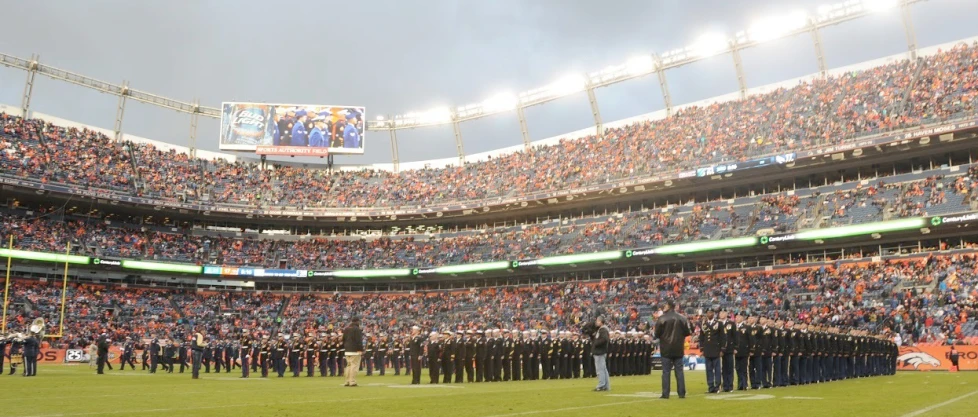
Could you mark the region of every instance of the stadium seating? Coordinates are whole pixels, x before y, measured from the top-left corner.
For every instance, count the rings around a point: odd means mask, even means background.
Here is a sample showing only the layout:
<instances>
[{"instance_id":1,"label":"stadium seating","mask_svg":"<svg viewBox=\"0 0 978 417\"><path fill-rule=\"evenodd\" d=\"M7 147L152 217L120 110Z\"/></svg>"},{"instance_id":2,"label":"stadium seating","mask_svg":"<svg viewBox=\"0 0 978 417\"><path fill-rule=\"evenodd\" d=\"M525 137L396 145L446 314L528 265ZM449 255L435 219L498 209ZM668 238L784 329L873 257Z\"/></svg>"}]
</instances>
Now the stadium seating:
<instances>
[{"instance_id":1,"label":"stadium seating","mask_svg":"<svg viewBox=\"0 0 978 417\"><path fill-rule=\"evenodd\" d=\"M660 301L675 300L695 319L706 308L721 308L801 321L869 329L894 328L910 343L978 342L978 275L974 267L978 252L923 254L880 262L839 262L830 267L806 266L771 271L636 277L625 279L477 289L457 292L306 294L185 292L177 290L128 288L87 284L69 284L66 300L65 336L59 342L66 346L82 346L102 329L113 329L117 338L185 335L188 323L205 329L217 337L232 337L236 328L244 327L265 332L331 332L354 315L361 317L368 333L400 333L418 322L429 328L469 328L483 326L525 329L575 328L598 305L605 310L614 329L647 329ZM35 317L46 317L50 334L58 334L61 283L15 280L11 289L12 327L22 326Z\"/></svg>"},{"instance_id":2,"label":"stadium seating","mask_svg":"<svg viewBox=\"0 0 978 417\"><path fill-rule=\"evenodd\" d=\"M244 206L363 207L423 206L528 194L544 190L564 189L684 169L721 161L739 161L760 155L796 151L894 129L974 115L978 78L973 69L978 61L978 45L962 45L913 62L901 61L878 67L805 82L738 101L687 107L662 120L640 122L608 130L602 138L592 136L500 156L486 161L445 168L413 170L397 173L382 171L328 172L324 170L289 167L265 169L259 163L198 159L172 151L163 151L146 144L119 143L92 131L61 128L42 121L0 116L3 134L0 143L0 174L79 186L108 189L167 200L191 200Z\"/></svg>"},{"instance_id":3,"label":"stadium seating","mask_svg":"<svg viewBox=\"0 0 978 417\"><path fill-rule=\"evenodd\" d=\"M239 206L364 207L426 206L529 194L693 168L699 165L813 148L890 130L976 115L978 45L962 45L927 57L809 81L737 101L682 108L667 119L637 122L605 131L605 136L568 140L460 166L399 172L327 170L201 159L141 143L117 142L99 133L0 114L0 175L176 201L198 201ZM66 299L61 346L83 346L105 328L117 338L185 334L189 325L201 326L220 338L243 326L264 331L330 331L354 314L363 318L367 332L401 332L416 322L432 329L481 326L544 329L574 327L598 305L606 309L615 328L646 329L659 301L674 299L695 318L706 307L756 312L810 322L827 323L870 329L894 328L912 343L978 342L978 280L974 253L939 253L877 263L844 263L711 275L659 276L448 292L345 294L223 293L71 283L64 291L59 281L14 280L8 313L19 328L35 317L45 317L51 334L61 333L59 299ZM393 233L379 237L282 235L233 237L202 229L183 229L75 216L37 207L4 209L0 235L14 234L17 249L63 253L69 241L74 254L238 266L347 269L446 265L640 247L862 223L899 218L960 213L978 208L978 166L966 165L776 193L511 226L421 234Z\"/></svg>"},{"instance_id":4,"label":"stadium seating","mask_svg":"<svg viewBox=\"0 0 978 417\"><path fill-rule=\"evenodd\" d=\"M216 232L197 229L174 232L173 228L100 221L79 217L52 215L43 211L7 210L0 226L0 235L14 234L17 248L50 252L64 252L66 243L72 240L72 252L97 257L115 257L235 266L277 267L283 262L293 269L350 269L416 266L437 266L511 259L527 259L557 254L646 247L670 243L752 235L768 230L787 232L801 229L836 226L916 216L939 215L972 211L978 182L978 167L966 166L953 171L947 168L878 178L866 185L856 181L788 192L701 203L653 210L644 210L524 225L421 235L393 234L365 239L354 236L281 236L223 237Z\"/></svg>"}]
</instances>

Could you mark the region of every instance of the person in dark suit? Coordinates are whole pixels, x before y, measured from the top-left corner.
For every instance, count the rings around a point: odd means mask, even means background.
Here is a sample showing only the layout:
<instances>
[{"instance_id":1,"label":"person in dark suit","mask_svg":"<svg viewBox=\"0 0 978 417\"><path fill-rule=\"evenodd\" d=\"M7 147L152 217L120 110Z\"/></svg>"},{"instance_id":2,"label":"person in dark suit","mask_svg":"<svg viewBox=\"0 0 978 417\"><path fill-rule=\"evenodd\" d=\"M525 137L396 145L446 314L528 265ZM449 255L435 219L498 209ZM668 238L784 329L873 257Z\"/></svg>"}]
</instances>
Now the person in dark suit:
<instances>
[{"instance_id":1,"label":"person in dark suit","mask_svg":"<svg viewBox=\"0 0 978 417\"><path fill-rule=\"evenodd\" d=\"M685 398L686 393L682 361L684 356L685 338L691 334L688 321L684 316L675 313L675 302L667 301L663 309L664 313L660 316L655 325L654 334L660 342L660 350L662 358L662 393L660 398L668 400L670 393L670 374L675 370L677 382L677 392L680 398Z\"/></svg>"},{"instance_id":2,"label":"person in dark suit","mask_svg":"<svg viewBox=\"0 0 978 417\"><path fill-rule=\"evenodd\" d=\"M726 345L725 330L722 324L716 320L714 311L710 310L706 314L706 320L702 323L699 338L699 345L705 359L708 393L718 393L721 388L721 357L724 353L724 349Z\"/></svg>"}]
</instances>

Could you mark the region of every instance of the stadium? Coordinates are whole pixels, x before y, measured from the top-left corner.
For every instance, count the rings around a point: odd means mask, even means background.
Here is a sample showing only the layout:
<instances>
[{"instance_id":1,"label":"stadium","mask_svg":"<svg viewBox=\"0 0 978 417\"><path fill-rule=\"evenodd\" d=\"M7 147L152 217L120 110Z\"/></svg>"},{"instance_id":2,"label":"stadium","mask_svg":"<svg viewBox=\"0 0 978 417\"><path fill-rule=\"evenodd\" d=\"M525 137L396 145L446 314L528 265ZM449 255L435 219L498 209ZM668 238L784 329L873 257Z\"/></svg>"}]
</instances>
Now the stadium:
<instances>
[{"instance_id":1,"label":"stadium","mask_svg":"<svg viewBox=\"0 0 978 417\"><path fill-rule=\"evenodd\" d=\"M743 30L710 32L677 49L635 56L595 71L569 72L521 93L498 93L474 104L456 105L376 115L373 105L302 104L271 95L267 101L180 99L90 77L88 59L62 69L39 57L0 53L1 100L21 99L0 105L0 254L4 267L0 368L0 396L6 416L154 415L467 415L485 417L536 415L769 415L964 416L978 404L978 99L978 33L919 46L915 13L947 14L955 1L848 0L763 18ZM882 18L905 42L898 54L875 54L851 65L831 65L823 38L829 30L846 31ZM754 87L743 55L785 40L804 41L816 65L803 76ZM673 74L692 66L722 67L734 73L735 92L681 103ZM651 113L611 120L602 91L645 81L658 89L662 106ZM96 100L68 103L65 112L41 113L52 84L111 98L115 125L76 121ZM586 129L565 128L572 116L557 112L558 136L532 136L537 109L573 99L586 103ZM129 133L131 119L178 120L189 141ZM484 141L483 122L507 118L519 133L508 142ZM448 131L448 157L420 147L414 136ZM389 143L390 162L356 162ZM660 378L685 369L685 384ZM300 43L274 37L274 45Z\"/></svg>"}]
</instances>

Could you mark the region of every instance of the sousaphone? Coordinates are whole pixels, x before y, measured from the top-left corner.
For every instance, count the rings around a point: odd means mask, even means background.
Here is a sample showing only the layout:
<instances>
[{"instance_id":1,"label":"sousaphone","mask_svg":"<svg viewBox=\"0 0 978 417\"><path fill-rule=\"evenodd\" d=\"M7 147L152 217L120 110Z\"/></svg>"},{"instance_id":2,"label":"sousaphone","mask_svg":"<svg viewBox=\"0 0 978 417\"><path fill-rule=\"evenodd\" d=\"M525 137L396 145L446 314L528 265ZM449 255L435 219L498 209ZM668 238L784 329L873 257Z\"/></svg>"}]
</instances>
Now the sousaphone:
<instances>
[{"instance_id":1,"label":"sousaphone","mask_svg":"<svg viewBox=\"0 0 978 417\"><path fill-rule=\"evenodd\" d=\"M39 317L35 319L29 327L29 333L35 337L40 341L44 339L45 333L45 323L44 319Z\"/></svg>"}]
</instances>

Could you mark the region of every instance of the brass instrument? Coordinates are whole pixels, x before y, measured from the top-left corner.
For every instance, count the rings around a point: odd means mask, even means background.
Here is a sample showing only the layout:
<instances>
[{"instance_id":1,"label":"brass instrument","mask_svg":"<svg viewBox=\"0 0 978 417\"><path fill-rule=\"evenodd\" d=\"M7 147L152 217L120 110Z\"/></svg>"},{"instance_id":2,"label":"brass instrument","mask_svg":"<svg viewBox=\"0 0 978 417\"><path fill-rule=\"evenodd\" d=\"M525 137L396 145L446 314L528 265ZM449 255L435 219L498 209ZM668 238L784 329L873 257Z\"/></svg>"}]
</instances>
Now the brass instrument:
<instances>
[{"instance_id":1,"label":"brass instrument","mask_svg":"<svg viewBox=\"0 0 978 417\"><path fill-rule=\"evenodd\" d=\"M43 318L40 317L35 319L29 327L29 334L37 338L39 342L44 338L46 332L45 327L45 322Z\"/></svg>"}]
</instances>

